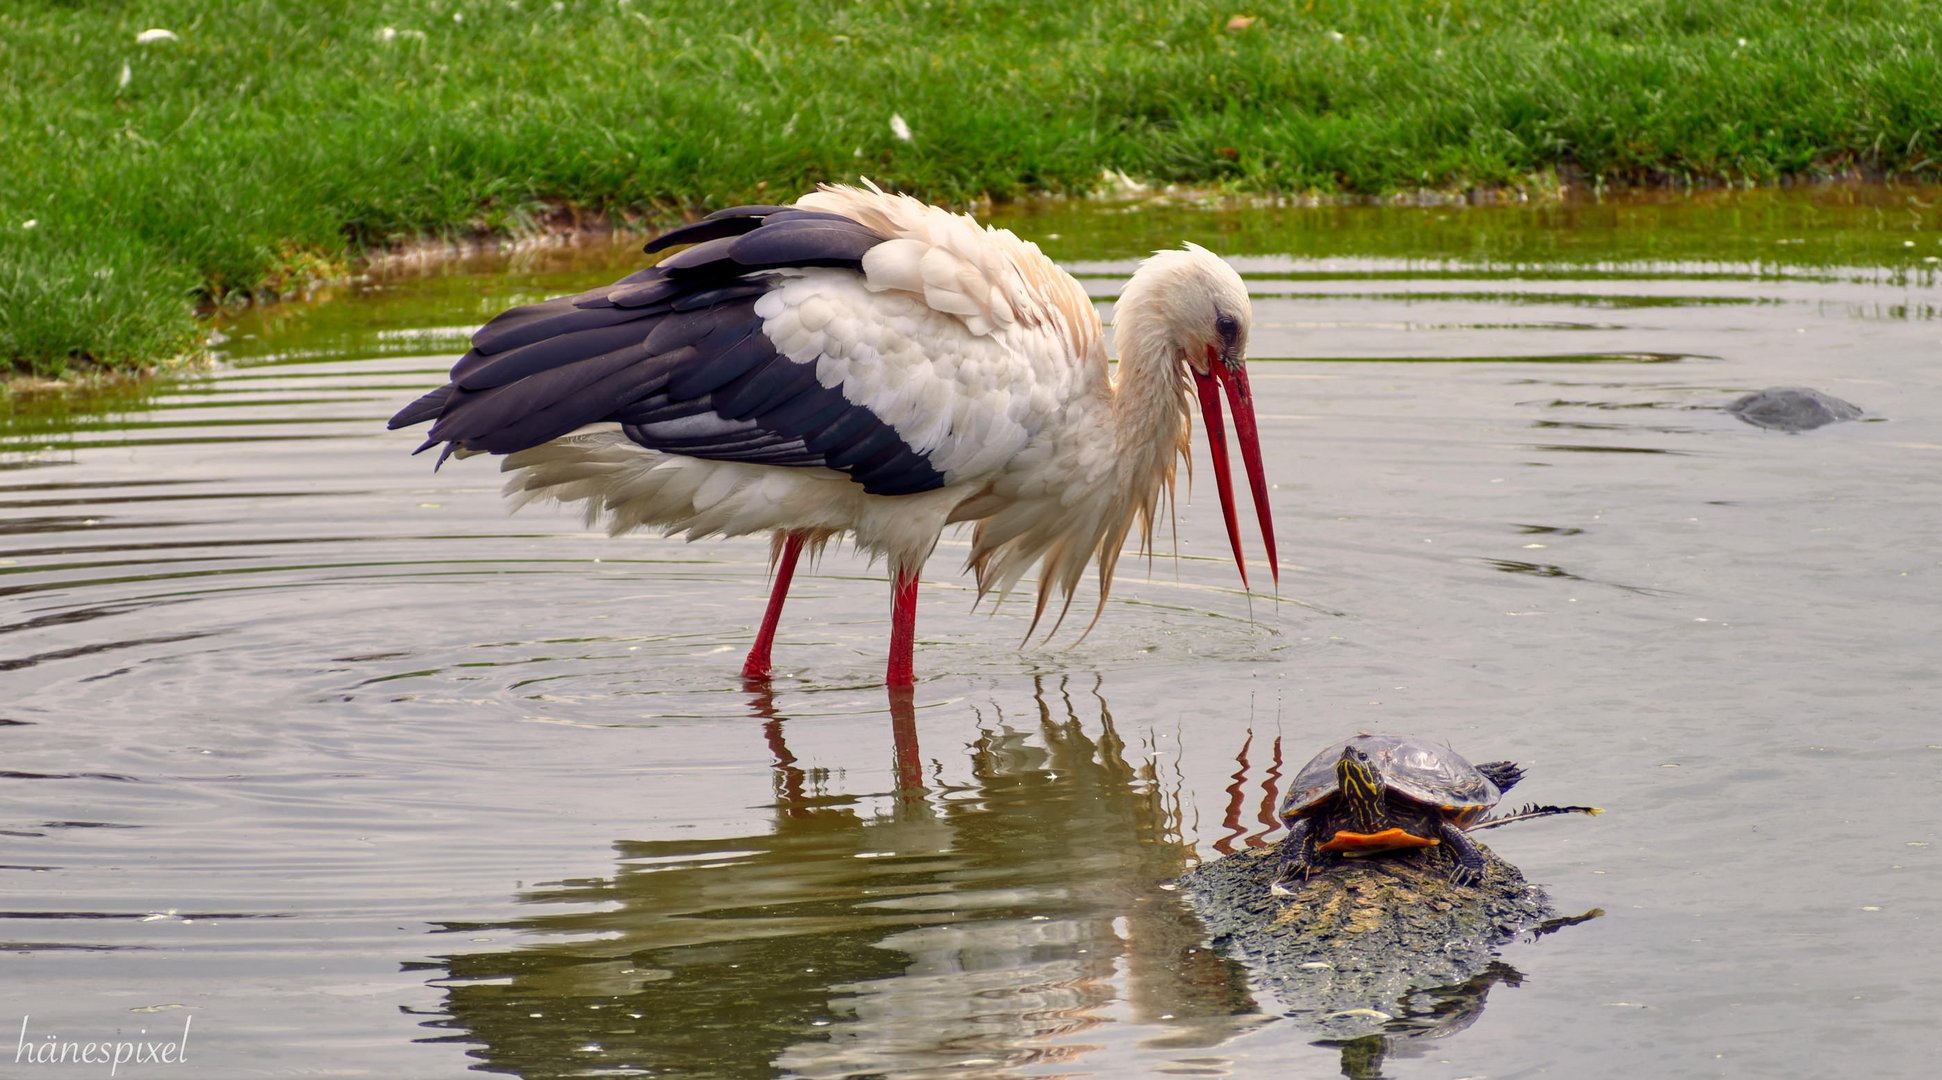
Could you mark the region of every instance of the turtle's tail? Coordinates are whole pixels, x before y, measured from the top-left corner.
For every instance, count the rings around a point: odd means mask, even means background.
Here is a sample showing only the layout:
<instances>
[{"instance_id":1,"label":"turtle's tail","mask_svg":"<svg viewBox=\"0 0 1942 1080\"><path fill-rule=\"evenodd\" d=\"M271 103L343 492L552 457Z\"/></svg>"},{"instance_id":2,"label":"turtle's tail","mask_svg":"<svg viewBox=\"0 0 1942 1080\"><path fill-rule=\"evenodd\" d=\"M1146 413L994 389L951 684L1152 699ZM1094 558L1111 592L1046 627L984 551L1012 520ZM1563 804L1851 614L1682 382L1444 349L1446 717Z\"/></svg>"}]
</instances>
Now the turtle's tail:
<instances>
[{"instance_id":1,"label":"turtle's tail","mask_svg":"<svg viewBox=\"0 0 1942 1080\"><path fill-rule=\"evenodd\" d=\"M1525 771L1514 762L1505 760L1487 762L1477 765L1476 769L1498 787L1500 793L1507 792L1524 777Z\"/></svg>"},{"instance_id":2,"label":"turtle's tail","mask_svg":"<svg viewBox=\"0 0 1942 1080\"><path fill-rule=\"evenodd\" d=\"M1469 831L1474 831L1491 828L1519 821L1560 814L1578 813L1595 816L1603 812L1602 808L1583 806L1563 806L1529 804L1514 813L1496 815L1469 827Z\"/></svg>"}]
</instances>

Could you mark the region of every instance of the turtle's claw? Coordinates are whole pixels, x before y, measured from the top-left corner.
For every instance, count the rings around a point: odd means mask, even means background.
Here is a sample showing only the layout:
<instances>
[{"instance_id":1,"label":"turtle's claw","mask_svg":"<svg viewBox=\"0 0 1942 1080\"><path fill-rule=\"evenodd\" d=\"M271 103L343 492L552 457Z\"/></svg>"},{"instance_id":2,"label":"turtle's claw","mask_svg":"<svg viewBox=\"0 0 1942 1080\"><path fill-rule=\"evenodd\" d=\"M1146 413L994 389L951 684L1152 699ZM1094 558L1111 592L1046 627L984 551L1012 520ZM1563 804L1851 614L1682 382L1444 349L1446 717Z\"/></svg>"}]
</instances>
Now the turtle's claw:
<instances>
[{"instance_id":1,"label":"turtle's claw","mask_svg":"<svg viewBox=\"0 0 1942 1080\"><path fill-rule=\"evenodd\" d=\"M1296 895L1296 890L1308 881L1313 868L1310 864L1304 863L1286 868L1270 885L1270 894L1279 898L1290 898Z\"/></svg>"},{"instance_id":2,"label":"turtle's claw","mask_svg":"<svg viewBox=\"0 0 1942 1080\"><path fill-rule=\"evenodd\" d=\"M1284 838L1277 874L1270 887L1271 894L1279 899L1294 896L1294 888L1307 880L1313 868L1314 859L1312 821L1304 818L1290 823L1288 836Z\"/></svg>"},{"instance_id":3,"label":"turtle's claw","mask_svg":"<svg viewBox=\"0 0 1942 1080\"><path fill-rule=\"evenodd\" d=\"M1474 887L1480 884L1483 875L1480 870L1459 864L1451 870L1450 878L1454 885L1464 887Z\"/></svg>"}]
</instances>

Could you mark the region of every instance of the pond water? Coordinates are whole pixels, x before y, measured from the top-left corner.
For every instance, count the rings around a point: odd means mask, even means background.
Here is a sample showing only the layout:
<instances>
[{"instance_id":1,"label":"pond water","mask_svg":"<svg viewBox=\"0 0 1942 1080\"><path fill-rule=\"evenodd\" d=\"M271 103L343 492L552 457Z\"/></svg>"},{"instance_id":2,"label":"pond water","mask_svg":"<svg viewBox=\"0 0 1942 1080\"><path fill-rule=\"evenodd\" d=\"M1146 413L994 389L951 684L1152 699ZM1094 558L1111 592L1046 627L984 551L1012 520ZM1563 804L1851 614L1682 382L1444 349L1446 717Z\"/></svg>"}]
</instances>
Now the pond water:
<instances>
[{"instance_id":1,"label":"pond water","mask_svg":"<svg viewBox=\"0 0 1942 1080\"><path fill-rule=\"evenodd\" d=\"M949 533L924 578L914 696L894 702L880 686L889 601L880 569L838 550L799 573L766 692L736 677L767 593L767 542L606 538L555 508L505 515L490 461L454 461L438 472L382 420L442 376L474 326L507 305L604 282L633 265L632 246L547 251L379 280L328 303L282 307L232 323L221 369L92 401L18 406L0 435L0 1063L9 1076L106 1074L8 1060L36 1039L187 1038L188 1065L121 1069L132 1076L860 1076L1385 1075L1397 1077L1927 1076L1934 1067L1942 761L1942 224L1931 191L1839 189L1544 206L1188 209L1079 205L998 215L1079 274L1105 307L1140 252L1191 238L1235 258L1256 297L1253 371L1280 541L1281 589L1240 592L1210 492L1195 490L1150 570L1129 560L1097 630L1024 643L1029 604L973 611L961 536ZM1507 946L1486 1010L1450 1038L1394 1041L1380 1063L1349 1062L1206 946L1166 883L1196 862L1273 841L1281 785L1317 748L1361 729L1417 733L1531 770L1519 796L1607 808L1485 836L1583 925ZM1804 384L1862 406L1865 418L1795 435L1753 427L1722 410L1741 392Z\"/></svg>"}]
</instances>

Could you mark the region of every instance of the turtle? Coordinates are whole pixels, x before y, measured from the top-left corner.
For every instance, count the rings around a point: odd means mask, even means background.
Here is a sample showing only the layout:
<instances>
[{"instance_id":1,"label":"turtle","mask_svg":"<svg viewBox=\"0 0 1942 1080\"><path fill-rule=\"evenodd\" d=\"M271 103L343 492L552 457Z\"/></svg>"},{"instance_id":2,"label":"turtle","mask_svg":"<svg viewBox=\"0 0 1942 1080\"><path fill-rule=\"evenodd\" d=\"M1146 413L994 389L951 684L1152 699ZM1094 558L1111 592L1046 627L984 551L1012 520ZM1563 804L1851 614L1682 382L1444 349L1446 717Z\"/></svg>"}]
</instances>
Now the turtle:
<instances>
[{"instance_id":1,"label":"turtle","mask_svg":"<svg viewBox=\"0 0 1942 1080\"><path fill-rule=\"evenodd\" d=\"M1511 760L1473 764L1447 746L1410 735L1360 734L1321 751L1295 777L1279 812L1289 831L1284 843L1281 867L1272 888L1275 895L1290 896L1289 880L1303 881L1319 868L1323 854L1357 857L1393 850L1447 845L1454 857L1450 878L1457 885L1475 885L1483 878L1485 858L1468 831L1559 813L1600 813L1594 807L1528 806L1513 814L1488 816L1504 794L1524 776L1524 770Z\"/></svg>"},{"instance_id":2,"label":"turtle","mask_svg":"<svg viewBox=\"0 0 1942 1080\"><path fill-rule=\"evenodd\" d=\"M1859 419L1864 413L1859 406L1816 390L1804 387L1781 386L1768 388L1742 396L1726 406L1726 411L1755 426L1795 433L1803 432L1836 422Z\"/></svg>"}]
</instances>

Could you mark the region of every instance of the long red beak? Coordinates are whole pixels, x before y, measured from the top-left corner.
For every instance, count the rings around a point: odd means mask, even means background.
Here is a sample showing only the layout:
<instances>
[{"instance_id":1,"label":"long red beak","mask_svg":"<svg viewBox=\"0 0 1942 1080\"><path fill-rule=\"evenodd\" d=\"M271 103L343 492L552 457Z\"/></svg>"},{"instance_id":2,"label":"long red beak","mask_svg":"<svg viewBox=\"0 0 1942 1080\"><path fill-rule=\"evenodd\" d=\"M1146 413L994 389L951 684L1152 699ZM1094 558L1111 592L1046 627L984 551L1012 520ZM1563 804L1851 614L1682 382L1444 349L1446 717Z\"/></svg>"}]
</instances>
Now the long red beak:
<instances>
[{"instance_id":1,"label":"long red beak","mask_svg":"<svg viewBox=\"0 0 1942 1080\"><path fill-rule=\"evenodd\" d=\"M1248 585L1231 488L1228 452L1217 384L1223 384L1233 415L1236 435L1275 582L1278 586L1278 559L1253 405L1245 367L1230 367L1210 353L1209 375L1194 375L1209 441L1209 447L1225 524L1244 587Z\"/></svg>"}]
</instances>

